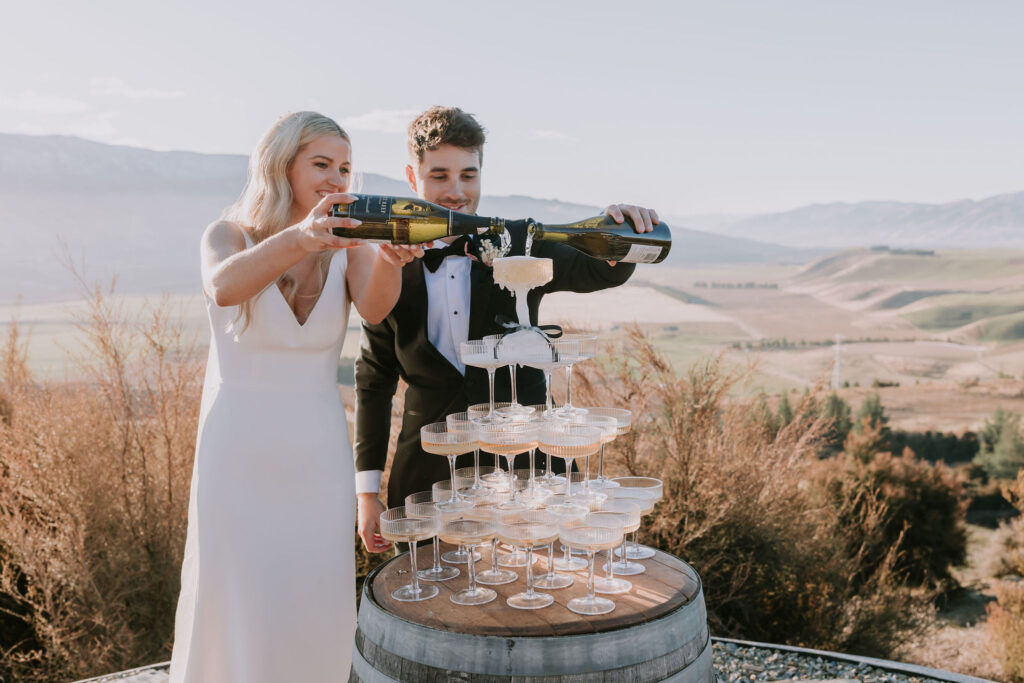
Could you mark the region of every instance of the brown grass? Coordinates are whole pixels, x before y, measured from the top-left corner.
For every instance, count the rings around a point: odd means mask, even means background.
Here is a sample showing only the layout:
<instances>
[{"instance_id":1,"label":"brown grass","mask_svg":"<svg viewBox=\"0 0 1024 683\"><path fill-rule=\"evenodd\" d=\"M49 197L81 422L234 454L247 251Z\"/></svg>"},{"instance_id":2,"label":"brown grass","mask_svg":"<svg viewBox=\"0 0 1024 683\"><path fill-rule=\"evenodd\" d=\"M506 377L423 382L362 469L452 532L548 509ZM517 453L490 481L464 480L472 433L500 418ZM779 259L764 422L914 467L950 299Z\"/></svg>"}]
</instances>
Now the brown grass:
<instances>
[{"instance_id":1,"label":"brown grass","mask_svg":"<svg viewBox=\"0 0 1024 683\"><path fill-rule=\"evenodd\" d=\"M12 324L0 357L0 396L4 405L0 434L0 588L7 632L22 634L18 642L5 644L0 669L16 680L53 680L84 677L166 658L170 652L199 405L202 359L165 300L131 319L113 298L97 288L90 297L88 311L78 323L88 342L88 351L78 362L83 376L61 382L37 382L28 370L23 333Z\"/></svg>"}]
</instances>

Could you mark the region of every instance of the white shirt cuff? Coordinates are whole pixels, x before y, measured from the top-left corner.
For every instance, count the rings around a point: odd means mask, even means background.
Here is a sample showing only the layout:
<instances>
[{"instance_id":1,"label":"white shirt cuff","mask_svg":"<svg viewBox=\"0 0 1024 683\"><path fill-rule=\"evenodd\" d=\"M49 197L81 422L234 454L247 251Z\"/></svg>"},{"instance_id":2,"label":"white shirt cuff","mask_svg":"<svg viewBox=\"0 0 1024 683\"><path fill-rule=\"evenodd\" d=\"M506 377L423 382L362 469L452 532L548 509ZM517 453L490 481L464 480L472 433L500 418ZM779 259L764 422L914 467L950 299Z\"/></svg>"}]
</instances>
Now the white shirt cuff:
<instances>
[{"instance_id":1,"label":"white shirt cuff","mask_svg":"<svg viewBox=\"0 0 1024 683\"><path fill-rule=\"evenodd\" d=\"M355 479L355 484L356 494L369 493L379 493L383 470L368 470L356 472Z\"/></svg>"}]
</instances>

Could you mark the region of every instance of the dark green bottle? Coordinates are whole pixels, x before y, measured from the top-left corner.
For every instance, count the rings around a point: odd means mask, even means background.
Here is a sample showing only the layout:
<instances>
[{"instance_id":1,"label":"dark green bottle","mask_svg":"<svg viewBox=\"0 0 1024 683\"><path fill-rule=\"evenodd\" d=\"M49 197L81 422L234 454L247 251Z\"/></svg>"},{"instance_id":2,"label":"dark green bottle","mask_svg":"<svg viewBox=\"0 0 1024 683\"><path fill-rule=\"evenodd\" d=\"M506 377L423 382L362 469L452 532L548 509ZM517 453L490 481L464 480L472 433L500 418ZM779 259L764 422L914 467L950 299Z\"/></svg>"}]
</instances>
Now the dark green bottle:
<instances>
[{"instance_id":1,"label":"dark green bottle","mask_svg":"<svg viewBox=\"0 0 1024 683\"><path fill-rule=\"evenodd\" d=\"M485 231L501 233L505 230L505 219L484 217L457 212L421 199L400 197L372 195L355 195L359 198L351 204L334 204L330 216L355 218L362 222L357 228L334 228L333 233L338 236L399 244L419 244L455 235L474 234Z\"/></svg>"}]
</instances>

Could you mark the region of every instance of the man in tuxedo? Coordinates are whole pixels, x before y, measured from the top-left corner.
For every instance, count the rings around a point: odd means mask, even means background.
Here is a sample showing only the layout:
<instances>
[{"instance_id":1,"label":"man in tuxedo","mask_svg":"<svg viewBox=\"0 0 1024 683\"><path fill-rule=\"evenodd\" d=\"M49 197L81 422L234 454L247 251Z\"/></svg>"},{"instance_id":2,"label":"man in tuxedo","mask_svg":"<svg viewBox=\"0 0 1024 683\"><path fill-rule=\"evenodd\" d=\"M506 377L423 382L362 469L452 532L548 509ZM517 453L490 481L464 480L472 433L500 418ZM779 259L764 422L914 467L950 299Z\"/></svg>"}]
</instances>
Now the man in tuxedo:
<instances>
[{"instance_id":1,"label":"man in tuxedo","mask_svg":"<svg viewBox=\"0 0 1024 683\"><path fill-rule=\"evenodd\" d=\"M478 259L465 257L468 249L457 244L457 252L433 250L403 268L401 297L387 318L379 324L363 324L360 354L355 363L356 413L355 463L360 535L370 552L381 552L391 546L378 535L379 515L385 509L378 496L388 448L392 403L400 376L407 384L404 413L388 484L388 502L391 507L403 505L406 495L425 490L450 475L446 458L425 453L420 446L420 427L488 400L488 380L484 369L464 366L459 357L459 343L506 331L495 319L501 315L515 320L515 297L493 283L491 268ZM472 116L454 107L433 107L410 123L408 138L410 161L405 170L409 186L419 197L460 212L475 213L480 199L484 130ZM615 264L593 259L565 245L538 240L531 255L553 259L553 281L529 293L530 324L535 325L542 295L555 291L590 292L623 284L635 270L632 264ZM542 404L546 395L542 372L522 367L517 372L517 398L523 405ZM655 211L631 205L610 205L604 212L620 223L628 216L638 232L650 231L658 221ZM509 221L506 225L511 244L510 256L524 254L527 221ZM496 400L510 399L509 372L502 370L497 373Z\"/></svg>"}]
</instances>

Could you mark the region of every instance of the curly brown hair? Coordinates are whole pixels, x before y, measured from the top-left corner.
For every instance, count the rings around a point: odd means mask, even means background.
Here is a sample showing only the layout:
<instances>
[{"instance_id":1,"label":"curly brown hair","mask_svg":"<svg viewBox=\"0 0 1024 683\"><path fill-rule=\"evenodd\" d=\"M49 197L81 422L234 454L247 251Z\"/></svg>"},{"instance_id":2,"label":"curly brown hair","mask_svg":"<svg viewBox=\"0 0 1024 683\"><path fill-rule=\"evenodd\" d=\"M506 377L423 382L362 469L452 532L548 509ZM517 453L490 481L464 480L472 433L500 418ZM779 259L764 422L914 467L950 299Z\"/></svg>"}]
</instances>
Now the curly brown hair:
<instances>
[{"instance_id":1,"label":"curly brown hair","mask_svg":"<svg viewBox=\"0 0 1024 683\"><path fill-rule=\"evenodd\" d=\"M410 157L421 163L425 151L433 150L445 143L461 148L476 151L482 166L483 146L486 140L485 130L473 116L456 107L448 107L434 106L421 114L408 126L408 144Z\"/></svg>"}]
</instances>

